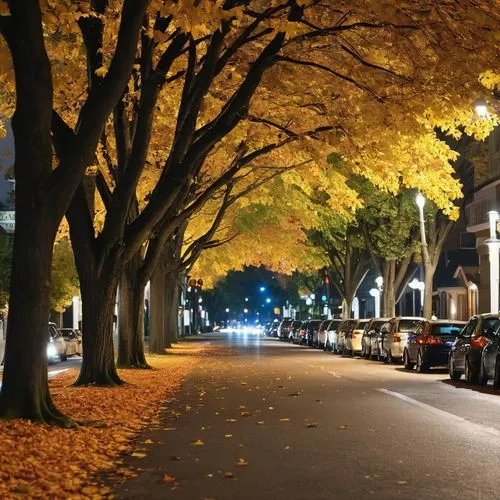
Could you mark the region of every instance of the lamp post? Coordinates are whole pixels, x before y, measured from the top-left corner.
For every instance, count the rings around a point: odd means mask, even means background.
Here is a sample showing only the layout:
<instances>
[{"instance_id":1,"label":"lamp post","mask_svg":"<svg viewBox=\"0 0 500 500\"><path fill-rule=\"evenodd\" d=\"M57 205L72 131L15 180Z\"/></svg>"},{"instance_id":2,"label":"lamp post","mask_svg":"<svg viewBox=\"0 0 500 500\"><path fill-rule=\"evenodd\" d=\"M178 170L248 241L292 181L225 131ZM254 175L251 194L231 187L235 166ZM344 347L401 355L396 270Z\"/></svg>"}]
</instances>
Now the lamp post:
<instances>
[{"instance_id":1,"label":"lamp post","mask_svg":"<svg viewBox=\"0 0 500 500\"><path fill-rule=\"evenodd\" d=\"M488 212L490 234L490 238L486 242L489 252L490 276L490 312L498 312L499 308L499 274L500 270L499 265L499 257L500 241L497 237L496 232L496 225L499 218L499 213L493 210Z\"/></svg>"},{"instance_id":2,"label":"lamp post","mask_svg":"<svg viewBox=\"0 0 500 500\"><path fill-rule=\"evenodd\" d=\"M380 317L380 290L376 288L372 288L369 292L372 297L374 297L375 305L375 316L376 318Z\"/></svg>"},{"instance_id":3,"label":"lamp post","mask_svg":"<svg viewBox=\"0 0 500 500\"><path fill-rule=\"evenodd\" d=\"M420 193L418 193L415 200L419 211L420 229L422 256L424 271L425 294L423 306L423 316L427 319L431 319L432 311L432 274L431 269L432 265L428 249L426 238L425 228L424 211L423 211L426 201L425 197Z\"/></svg>"},{"instance_id":4,"label":"lamp post","mask_svg":"<svg viewBox=\"0 0 500 500\"><path fill-rule=\"evenodd\" d=\"M423 304L423 300L424 296L423 293L425 289L425 283L414 278L408 285L413 291L413 316L416 316L415 305L415 290L419 290L420 292L420 307L422 310Z\"/></svg>"}]
</instances>

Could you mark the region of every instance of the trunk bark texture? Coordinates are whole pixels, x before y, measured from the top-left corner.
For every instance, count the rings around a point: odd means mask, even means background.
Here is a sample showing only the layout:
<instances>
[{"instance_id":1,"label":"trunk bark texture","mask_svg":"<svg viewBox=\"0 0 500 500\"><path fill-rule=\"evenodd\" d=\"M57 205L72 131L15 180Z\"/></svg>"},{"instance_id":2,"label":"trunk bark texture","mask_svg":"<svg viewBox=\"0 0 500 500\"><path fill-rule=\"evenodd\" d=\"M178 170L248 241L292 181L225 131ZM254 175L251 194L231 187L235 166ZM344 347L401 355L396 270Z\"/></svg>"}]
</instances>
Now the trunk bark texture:
<instances>
[{"instance_id":1,"label":"trunk bark texture","mask_svg":"<svg viewBox=\"0 0 500 500\"><path fill-rule=\"evenodd\" d=\"M178 314L179 294L178 277L177 273L170 273L165 276L164 283L165 287L164 316L165 347L171 347L172 343L177 342L178 332Z\"/></svg>"},{"instance_id":2,"label":"trunk bark texture","mask_svg":"<svg viewBox=\"0 0 500 500\"><path fill-rule=\"evenodd\" d=\"M80 282L82 298L83 325L83 360L81 370L75 386L92 384L106 386L122 385L122 382L117 373L114 358L113 331L113 320L118 279L118 272L108 276L103 277L91 276L89 272L85 277L80 274Z\"/></svg>"},{"instance_id":3,"label":"trunk bark texture","mask_svg":"<svg viewBox=\"0 0 500 500\"><path fill-rule=\"evenodd\" d=\"M161 261L156 267L151 277L150 286L151 297L150 306L150 329L149 352L155 354L165 354L165 347L166 343L165 334L165 312L164 308L165 304L165 277L163 265Z\"/></svg>"},{"instance_id":4,"label":"trunk bark texture","mask_svg":"<svg viewBox=\"0 0 500 500\"><path fill-rule=\"evenodd\" d=\"M140 265L140 255L126 265L120 282L119 291L119 337L117 366L120 368L150 368L146 360L144 352L144 287L137 276L138 264Z\"/></svg>"}]
</instances>

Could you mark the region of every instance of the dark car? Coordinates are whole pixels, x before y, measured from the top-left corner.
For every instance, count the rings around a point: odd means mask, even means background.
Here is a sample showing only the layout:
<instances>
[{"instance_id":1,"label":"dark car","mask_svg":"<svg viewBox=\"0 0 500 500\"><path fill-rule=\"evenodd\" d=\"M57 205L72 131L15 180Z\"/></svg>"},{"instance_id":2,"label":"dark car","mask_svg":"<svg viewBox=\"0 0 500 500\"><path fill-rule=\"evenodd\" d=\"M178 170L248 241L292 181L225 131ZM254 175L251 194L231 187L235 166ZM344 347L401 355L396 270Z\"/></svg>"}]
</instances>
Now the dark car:
<instances>
[{"instance_id":1,"label":"dark car","mask_svg":"<svg viewBox=\"0 0 500 500\"><path fill-rule=\"evenodd\" d=\"M473 316L466 325L455 341L451 349L448 362L449 375L452 380L459 380L463 374L467 382L472 383L477 383L478 381L483 349L492 337L500 324L500 317L498 313L496 314L482 314Z\"/></svg>"},{"instance_id":2,"label":"dark car","mask_svg":"<svg viewBox=\"0 0 500 500\"><path fill-rule=\"evenodd\" d=\"M403 356L403 362L406 369L413 369L416 364L417 371L421 372L425 371L434 366L446 365L452 345L466 324L466 321L442 320L433 320L429 321L425 321L417 331L408 333L407 343L404 349Z\"/></svg>"},{"instance_id":3,"label":"dark car","mask_svg":"<svg viewBox=\"0 0 500 500\"><path fill-rule=\"evenodd\" d=\"M489 379L493 379L493 386L496 388L500 388L500 325L489 338L488 342L483 349L478 380L480 384L487 384Z\"/></svg>"},{"instance_id":4,"label":"dark car","mask_svg":"<svg viewBox=\"0 0 500 500\"><path fill-rule=\"evenodd\" d=\"M269 324L268 324L265 331L265 335L269 337L277 337L278 335L278 322L273 322Z\"/></svg>"},{"instance_id":5,"label":"dark car","mask_svg":"<svg viewBox=\"0 0 500 500\"><path fill-rule=\"evenodd\" d=\"M321 320L315 319L317 320L310 320L307 327L306 340L306 344L313 347L316 347L317 345L319 329L322 322L322 320Z\"/></svg>"},{"instance_id":6,"label":"dark car","mask_svg":"<svg viewBox=\"0 0 500 500\"><path fill-rule=\"evenodd\" d=\"M290 336L292 321L291 319L284 319L279 325L277 330L277 334L281 341L282 340L286 340L286 341L290 340Z\"/></svg>"}]
</instances>

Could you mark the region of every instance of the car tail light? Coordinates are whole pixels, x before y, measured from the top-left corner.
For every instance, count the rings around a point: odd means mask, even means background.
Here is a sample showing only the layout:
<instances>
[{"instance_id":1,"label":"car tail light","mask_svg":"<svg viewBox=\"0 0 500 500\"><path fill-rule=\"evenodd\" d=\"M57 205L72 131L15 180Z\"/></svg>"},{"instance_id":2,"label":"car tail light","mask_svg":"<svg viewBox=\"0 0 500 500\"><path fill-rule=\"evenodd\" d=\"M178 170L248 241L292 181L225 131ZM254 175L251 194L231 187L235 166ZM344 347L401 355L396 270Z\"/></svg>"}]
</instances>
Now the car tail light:
<instances>
[{"instance_id":1,"label":"car tail light","mask_svg":"<svg viewBox=\"0 0 500 500\"><path fill-rule=\"evenodd\" d=\"M432 336L426 336L424 339L424 343L427 345L438 345L443 343L442 339L440 337Z\"/></svg>"},{"instance_id":2,"label":"car tail light","mask_svg":"<svg viewBox=\"0 0 500 500\"><path fill-rule=\"evenodd\" d=\"M483 349L489 341L487 337L481 336L471 340L471 347L476 348Z\"/></svg>"},{"instance_id":3,"label":"car tail light","mask_svg":"<svg viewBox=\"0 0 500 500\"><path fill-rule=\"evenodd\" d=\"M395 342L399 342L401 341L401 337L398 335L393 335L392 337L392 341Z\"/></svg>"},{"instance_id":4,"label":"car tail light","mask_svg":"<svg viewBox=\"0 0 500 500\"><path fill-rule=\"evenodd\" d=\"M426 343L426 341L425 336L419 336L418 338L417 336L416 342L420 345L422 345Z\"/></svg>"}]
</instances>

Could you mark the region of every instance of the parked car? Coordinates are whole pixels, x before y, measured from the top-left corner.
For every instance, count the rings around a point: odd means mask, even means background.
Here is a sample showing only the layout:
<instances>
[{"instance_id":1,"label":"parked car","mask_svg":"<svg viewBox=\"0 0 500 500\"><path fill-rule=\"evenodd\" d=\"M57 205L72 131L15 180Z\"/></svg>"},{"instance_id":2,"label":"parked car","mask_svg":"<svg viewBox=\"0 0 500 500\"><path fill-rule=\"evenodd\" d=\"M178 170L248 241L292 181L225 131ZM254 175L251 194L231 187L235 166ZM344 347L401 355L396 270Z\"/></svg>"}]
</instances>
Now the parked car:
<instances>
[{"instance_id":1,"label":"parked car","mask_svg":"<svg viewBox=\"0 0 500 500\"><path fill-rule=\"evenodd\" d=\"M466 325L466 321L444 320L432 320L423 322L421 327L414 332L410 332L408 336L408 341L403 353L403 362L406 369L413 369L416 364L417 371L421 372L425 371L434 366L445 365L448 363L448 357L452 346L457 337Z\"/></svg>"},{"instance_id":2,"label":"parked car","mask_svg":"<svg viewBox=\"0 0 500 500\"><path fill-rule=\"evenodd\" d=\"M394 361L402 361L404 350L407 344L408 338L409 335L420 330L425 322L424 318L414 317L397 317L392 319L388 322L389 327L384 327L382 330L380 354L385 362L390 363Z\"/></svg>"},{"instance_id":3,"label":"parked car","mask_svg":"<svg viewBox=\"0 0 500 500\"><path fill-rule=\"evenodd\" d=\"M335 319L330 322L328 328L326 338L325 350L333 351L335 346L337 345L337 340L339 327L342 321L339 319Z\"/></svg>"},{"instance_id":4,"label":"parked car","mask_svg":"<svg viewBox=\"0 0 500 500\"><path fill-rule=\"evenodd\" d=\"M290 340L294 343L299 343L299 333L303 323L303 321L298 320L294 320L291 325L290 332Z\"/></svg>"},{"instance_id":5,"label":"parked car","mask_svg":"<svg viewBox=\"0 0 500 500\"><path fill-rule=\"evenodd\" d=\"M290 338L290 332L292 323L292 319L285 319L283 320L282 320L277 329L277 335L280 340L284 340L288 341Z\"/></svg>"},{"instance_id":6,"label":"parked car","mask_svg":"<svg viewBox=\"0 0 500 500\"><path fill-rule=\"evenodd\" d=\"M381 330L390 320L390 318L374 318L370 320L365 328L362 339L362 352L367 359L380 359L380 343L379 341L382 335Z\"/></svg>"},{"instance_id":7,"label":"parked car","mask_svg":"<svg viewBox=\"0 0 500 500\"><path fill-rule=\"evenodd\" d=\"M346 334L345 339L345 345L344 352L352 356L360 354L362 349L361 346L362 335L365 327L369 321L368 319L359 319L354 326L350 333Z\"/></svg>"},{"instance_id":8,"label":"parked car","mask_svg":"<svg viewBox=\"0 0 500 500\"><path fill-rule=\"evenodd\" d=\"M489 341L485 346L482 353L478 380L480 384L487 384L488 380L493 379L493 386L498 389L500 386L500 325L493 333L493 335L489 337Z\"/></svg>"},{"instance_id":9,"label":"parked car","mask_svg":"<svg viewBox=\"0 0 500 500\"><path fill-rule=\"evenodd\" d=\"M319 332L319 328L323 320L314 319L309 321L307 329L307 335L306 344L313 347L319 347L318 340Z\"/></svg>"},{"instance_id":10,"label":"parked car","mask_svg":"<svg viewBox=\"0 0 500 500\"><path fill-rule=\"evenodd\" d=\"M337 340L336 344L334 347L334 352L342 354L346 353L345 349L346 345L346 337L349 335L356 324L357 320L351 319L343 320L340 325L338 329Z\"/></svg>"},{"instance_id":11,"label":"parked car","mask_svg":"<svg viewBox=\"0 0 500 500\"><path fill-rule=\"evenodd\" d=\"M321 324L318 331L318 347L323 347L321 348L326 349L327 342L328 338L328 333L329 327L332 322L332 320L324 320Z\"/></svg>"},{"instance_id":12,"label":"parked car","mask_svg":"<svg viewBox=\"0 0 500 500\"><path fill-rule=\"evenodd\" d=\"M271 322L273 323L268 324L268 325L265 332L266 336L273 337L277 337L278 335L278 322L276 321Z\"/></svg>"},{"instance_id":13,"label":"parked car","mask_svg":"<svg viewBox=\"0 0 500 500\"><path fill-rule=\"evenodd\" d=\"M47 358L49 363L53 363L59 361L66 361L67 357L67 350L66 343L62 335L59 331L54 323L49 323L48 328L48 337L47 354Z\"/></svg>"},{"instance_id":14,"label":"parked car","mask_svg":"<svg viewBox=\"0 0 500 500\"><path fill-rule=\"evenodd\" d=\"M298 331L297 342L297 343L301 345L305 345L307 342L307 333L308 325L310 320L306 320L304 321L303 321Z\"/></svg>"},{"instance_id":15,"label":"parked car","mask_svg":"<svg viewBox=\"0 0 500 500\"><path fill-rule=\"evenodd\" d=\"M66 343L68 356L77 355L83 355L83 350L82 338L79 331L71 328L62 328L58 331L60 331Z\"/></svg>"},{"instance_id":16,"label":"parked car","mask_svg":"<svg viewBox=\"0 0 500 500\"><path fill-rule=\"evenodd\" d=\"M477 383L479 379L480 366L482 357L483 349L493 337L497 329L500 325L500 314L481 314L473 316L468 322L462 331L457 337L451 348L448 363L449 375L452 380L459 380L463 374L466 381L470 383Z\"/></svg>"}]
</instances>

